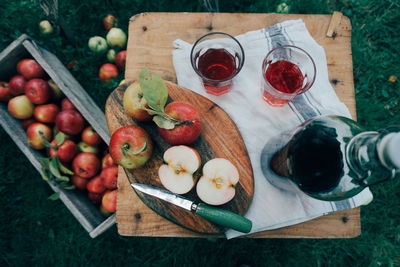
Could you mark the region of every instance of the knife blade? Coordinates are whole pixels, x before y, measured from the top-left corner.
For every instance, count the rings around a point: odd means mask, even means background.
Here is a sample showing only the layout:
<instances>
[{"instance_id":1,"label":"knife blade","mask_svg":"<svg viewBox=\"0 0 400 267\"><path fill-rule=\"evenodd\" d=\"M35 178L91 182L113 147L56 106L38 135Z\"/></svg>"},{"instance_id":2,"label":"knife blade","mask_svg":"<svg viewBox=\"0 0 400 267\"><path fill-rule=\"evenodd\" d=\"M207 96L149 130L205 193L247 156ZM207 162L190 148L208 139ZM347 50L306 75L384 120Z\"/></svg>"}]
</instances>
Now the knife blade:
<instances>
[{"instance_id":1,"label":"knife blade","mask_svg":"<svg viewBox=\"0 0 400 267\"><path fill-rule=\"evenodd\" d=\"M252 222L246 218L230 211L210 206L203 203L199 203L197 204L192 201L181 196L160 188L148 185L138 183L134 183L130 185L135 189L139 191L170 203L180 207L187 210L191 211L213 223L236 230L237 231L245 233L250 233L252 226Z\"/></svg>"}]
</instances>

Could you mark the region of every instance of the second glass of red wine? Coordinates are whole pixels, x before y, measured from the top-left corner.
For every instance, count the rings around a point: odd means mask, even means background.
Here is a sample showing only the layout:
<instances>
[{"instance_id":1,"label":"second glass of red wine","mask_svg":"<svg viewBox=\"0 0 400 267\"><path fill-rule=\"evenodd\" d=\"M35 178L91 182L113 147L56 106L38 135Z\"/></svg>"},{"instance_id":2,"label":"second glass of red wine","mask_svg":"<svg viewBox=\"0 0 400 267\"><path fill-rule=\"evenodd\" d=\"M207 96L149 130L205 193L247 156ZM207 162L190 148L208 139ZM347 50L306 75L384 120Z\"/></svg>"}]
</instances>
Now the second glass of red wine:
<instances>
[{"instance_id":1,"label":"second glass of red wine","mask_svg":"<svg viewBox=\"0 0 400 267\"><path fill-rule=\"evenodd\" d=\"M244 51L237 39L226 33L218 32L213 32L203 36L196 41L191 51L191 63L195 71L201 78L205 89L207 93L218 96L226 93L230 91L232 86L232 80L240 71L244 63Z\"/></svg>"},{"instance_id":2,"label":"second glass of red wine","mask_svg":"<svg viewBox=\"0 0 400 267\"><path fill-rule=\"evenodd\" d=\"M269 104L273 106L282 106L290 102L298 95L303 93L311 88L315 80L316 74L316 67L314 61L306 51L298 47L289 45L275 47L269 52L263 62L262 69L262 73L263 77L261 86L263 99Z\"/></svg>"}]
</instances>

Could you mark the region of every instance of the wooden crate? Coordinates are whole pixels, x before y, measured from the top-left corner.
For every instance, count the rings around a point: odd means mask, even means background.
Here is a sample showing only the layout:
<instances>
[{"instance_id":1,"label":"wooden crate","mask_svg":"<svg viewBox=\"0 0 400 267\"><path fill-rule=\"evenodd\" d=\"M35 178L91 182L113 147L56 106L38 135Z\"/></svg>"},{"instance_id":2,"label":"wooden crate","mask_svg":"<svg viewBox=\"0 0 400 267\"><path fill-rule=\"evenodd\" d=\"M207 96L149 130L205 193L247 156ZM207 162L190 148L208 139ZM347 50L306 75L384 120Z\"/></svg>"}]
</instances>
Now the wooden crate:
<instances>
[{"instance_id":1,"label":"wooden crate","mask_svg":"<svg viewBox=\"0 0 400 267\"><path fill-rule=\"evenodd\" d=\"M110 137L106 123L104 114L81 86L64 66L56 56L40 46L32 39L28 35L23 34L0 53L0 80L9 80L16 72L16 66L17 62L24 58L32 57L40 64L50 77L60 88L68 99L72 102L82 115L108 145ZM101 214L97 206L91 203L85 194L76 190L65 190L59 187L55 182L49 181L48 183L52 189L60 194L60 199L71 212L93 239L112 226L115 222L115 214L105 219ZM27 137L20 121L9 114L5 103L0 103L0 124L30 161L35 168L39 171L41 170L41 164L38 157L43 157L43 152L32 149L27 145Z\"/></svg>"}]
</instances>

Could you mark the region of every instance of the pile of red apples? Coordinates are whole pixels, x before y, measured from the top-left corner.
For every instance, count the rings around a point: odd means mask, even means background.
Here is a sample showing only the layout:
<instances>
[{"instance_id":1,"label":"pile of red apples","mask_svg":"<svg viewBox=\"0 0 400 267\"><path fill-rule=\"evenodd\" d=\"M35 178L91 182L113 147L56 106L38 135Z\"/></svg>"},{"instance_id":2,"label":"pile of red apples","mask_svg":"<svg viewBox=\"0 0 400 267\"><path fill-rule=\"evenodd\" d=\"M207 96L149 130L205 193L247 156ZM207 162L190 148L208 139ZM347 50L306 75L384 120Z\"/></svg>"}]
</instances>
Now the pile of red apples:
<instances>
[{"instance_id":1,"label":"pile of red apples","mask_svg":"<svg viewBox=\"0 0 400 267\"><path fill-rule=\"evenodd\" d=\"M56 158L60 164L74 173L68 177L71 183L78 189L88 191L88 198L93 202L100 205L100 209L104 215L115 212L116 200L117 176L118 170L117 166L107 152L107 147L100 137L79 112L70 100L65 97L60 89L48 76L40 65L33 59L27 58L18 62L16 67L17 73L7 82L0 82L0 101L6 103L10 114L14 117L21 120L22 127L26 130L28 144L32 149L40 150L50 158ZM61 139L55 137L63 135ZM58 140L62 140L59 145Z\"/></svg>"}]
</instances>

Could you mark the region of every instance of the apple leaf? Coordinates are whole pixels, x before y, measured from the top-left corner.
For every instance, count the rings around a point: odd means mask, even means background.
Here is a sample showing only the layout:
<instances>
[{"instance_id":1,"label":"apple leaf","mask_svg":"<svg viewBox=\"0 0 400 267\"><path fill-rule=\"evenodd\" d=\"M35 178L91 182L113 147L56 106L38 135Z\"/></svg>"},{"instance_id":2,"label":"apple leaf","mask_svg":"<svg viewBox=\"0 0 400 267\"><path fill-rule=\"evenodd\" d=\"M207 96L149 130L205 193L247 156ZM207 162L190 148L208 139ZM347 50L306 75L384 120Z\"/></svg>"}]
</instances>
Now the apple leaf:
<instances>
[{"instance_id":1,"label":"apple leaf","mask_svg":"<svg viewBox=\"0 0 400 267\"><path fill-rule=\"evenodd\" d=\"M64 142L66 138L66 135L64 133L60 132L55 136L55 139L57 143L58 146L61 146Z\"/></svg>"},{"instance_id":2,"label":"apple leaf","mask_svg":"<svg viewBox=\"0 0 400 267\"><path fill-rule=\"evenodd\" d=\"M144 68L139 75L140 85L143 91L143 96L147 102L148 105L154 110L158 112L164 112L164 108L168 98L168 90L161 76L157 74L150 73L149 69Z\"/></svg>"},{"instance_id":3,"label":"apple leaf","mask_svg":"<svg viewBox=\"0 0 400 267\"><path fill-rule=\"evenodd\" d=\"M69 169L65 166L58 160L57 160L58 162L59 170L63 173L67 175L74 175L74 172Z\"/></svg>"},{"instance_id":4,"label":"apple leaf","mask_svg":"<svg viewBox=\"0 0 400 267\"><path fill-rule=\"evenodd\" d=\"M47 148L54 148L52 149L58 150L58 147L51 144L50 144L44 135L42 131L39 131L39 134L43 142L43 145Z\"/></svg>"},{"instance_id":5,"label":"apple leaf","mask_svg":"<svg viewBox=\"0 0 400 267\"><path fill-rule=\"evenodd\" d=\"M58 162L56 158L53 158L50 160L49 169L51 173L51 174L55 176L55 180L58 182L60 181L64 181L68 182L69 180L70 179L66 176L61 175L60 170L59 172L59 167Z\"/></svg>"},{"instance_id":6,"label":"apple leaf","mask_svg":"<svg viewBox=\"0 0 400 267\"><path fill-rule=\"evenodd\" d=\"M48 174L47 173L47 169L44 167L42 167L40 172L42 179L46 181L50 180L50 178Z\"/></svg>"},{"instance_id":7,"label":"apple leaf","mask_svg":"<svg viewBox=\"0 0 400 267\"><path fill-rule=\"evenodd\" d=\"M165 118L162 116L157 115L153 117L153 120L155 123L159 128L168 129L174 129L175 127L175 123L170 120Z\"/></svg>"},{"instance_id":8,"label":"apple leaf","mask_svg":"<svg viewBox=\"0 0 400 267\"><path fill-rule=\"evenodd\" d=\"M60 193L58 192L56 192L54 193L48 197L48 199L54 201L59 199L60 197Z\"/></svg>"}]
</instances>

